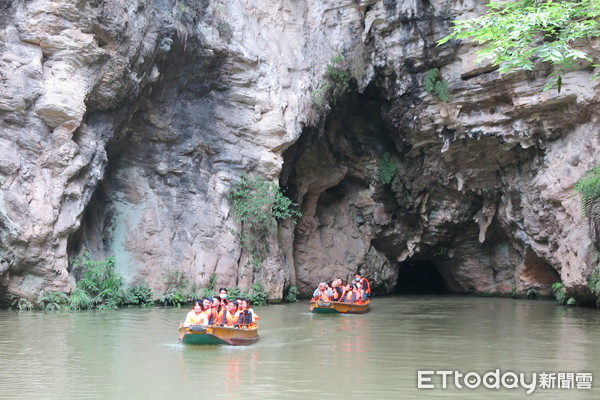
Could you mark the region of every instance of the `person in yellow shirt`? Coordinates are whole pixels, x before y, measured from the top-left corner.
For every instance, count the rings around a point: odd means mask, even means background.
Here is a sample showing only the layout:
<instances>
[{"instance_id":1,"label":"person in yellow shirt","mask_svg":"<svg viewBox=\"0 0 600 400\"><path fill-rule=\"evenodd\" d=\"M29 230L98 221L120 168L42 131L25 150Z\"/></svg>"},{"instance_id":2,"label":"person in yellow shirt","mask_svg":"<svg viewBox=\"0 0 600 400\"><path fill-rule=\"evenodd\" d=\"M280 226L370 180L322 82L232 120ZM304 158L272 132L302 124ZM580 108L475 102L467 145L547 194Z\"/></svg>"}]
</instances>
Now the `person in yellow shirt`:
<instances>
[{"instance_id":1,"label":"person in yellow shirt","mask_svg":"<svg viewBox=\"0 0 600 400\"><path fill-rule=\"evenodd\" d=\"M207 315L202 309L202 300L195 300L193 308L187 315L184 323L183 324L184 327L188 327L192 325L207 325L208 321Z\"/></svg>"}]
</instances>

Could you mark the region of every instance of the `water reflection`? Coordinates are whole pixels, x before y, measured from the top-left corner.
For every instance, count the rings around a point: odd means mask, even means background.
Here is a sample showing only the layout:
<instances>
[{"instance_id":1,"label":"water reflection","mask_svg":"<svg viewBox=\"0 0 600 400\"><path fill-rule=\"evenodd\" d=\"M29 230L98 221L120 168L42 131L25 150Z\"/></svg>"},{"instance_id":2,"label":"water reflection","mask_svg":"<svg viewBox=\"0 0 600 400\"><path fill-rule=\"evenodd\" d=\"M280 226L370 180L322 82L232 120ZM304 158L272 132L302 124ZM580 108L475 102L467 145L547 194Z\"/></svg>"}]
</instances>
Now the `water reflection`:
<instances>
[{"instance_id":1,"label":"water reflection","mask_svg":"<svg viewBox=\"0 0 600 400\"><path fill-rule=\"evenodd\" d=\"M46 313L38 312L23 313L0 311L0 399L41 398L45 399L82 398L96 399L117 398L165 399L174 396L221 399L294 399L314 396L329 398L372 398L387 399L427 397L432 398L516 398L525 395L523 391L460 390L456 389L423 391L416 388L417 369L485 372L496 369L519 372L592 372L600 380L599 358L600 354L600 314L596 310L558 307L551 302L451 297L405 297L375 298L371 312L364 315L315 315L308 313L308 303L270 306L256 311L261 315L260 342L247 347L211 346L188 346L178 344L176 326L185 315L185 310L155 308L148 310L133 309L114 312ZM598 397L596 388L590 392L581 391L547 390L534 393L534 397L549 399L589 399Z\"/></svg>"}]
</instances>

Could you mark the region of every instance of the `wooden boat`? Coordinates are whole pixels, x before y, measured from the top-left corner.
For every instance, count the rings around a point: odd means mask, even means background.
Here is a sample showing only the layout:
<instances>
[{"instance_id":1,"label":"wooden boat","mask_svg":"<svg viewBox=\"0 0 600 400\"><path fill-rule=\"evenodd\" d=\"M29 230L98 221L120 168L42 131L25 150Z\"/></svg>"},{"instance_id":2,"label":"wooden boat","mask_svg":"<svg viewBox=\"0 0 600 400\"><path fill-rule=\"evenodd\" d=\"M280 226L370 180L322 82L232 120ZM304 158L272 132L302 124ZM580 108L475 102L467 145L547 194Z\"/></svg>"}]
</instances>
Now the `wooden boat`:
<instances>
[{"instance_id":1,"label":"wooden boat","mask_svg":"<svg viewBox=\"0 0 600 400\"><path fill-rule=\"evenodd\" d=\"M348 314L359 314L368 312L370 308L370 298L366 302L357 304L353 303L349 303L330 301L310 301L310 311L314 313L327 314L335 314L339 313Z\"/></svg>"},{"instance_id":2,"label":"wooden boat","mask_svg":"<svg viewBox=\"0 0 600 400\"><path fill-rule=\"evenodd\" d=\"M240 328L210 325L193 325L189 327L179 326L179 341L185 344L214 344L212 345L224 344L236 346L247 345L254 343L259 340L258 329L258 325L254 323Z\"/></svg>"}]
</instances>

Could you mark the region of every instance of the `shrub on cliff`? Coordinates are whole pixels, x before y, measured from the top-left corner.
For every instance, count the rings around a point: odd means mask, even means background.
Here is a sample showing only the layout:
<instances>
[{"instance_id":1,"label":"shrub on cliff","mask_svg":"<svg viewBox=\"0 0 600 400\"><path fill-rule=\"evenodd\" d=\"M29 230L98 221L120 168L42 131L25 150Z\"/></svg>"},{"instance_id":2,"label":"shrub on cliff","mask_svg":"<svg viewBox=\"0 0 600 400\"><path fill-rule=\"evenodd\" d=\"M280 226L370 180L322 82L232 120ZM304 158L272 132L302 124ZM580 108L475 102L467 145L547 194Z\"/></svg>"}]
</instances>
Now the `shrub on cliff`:
<instances>
[{"instance_id":1,"label":"shrub on cliff","mask_svg":"<svg viewBox=\"0 0 600 400\"><path fill-rule=\"evenodd\" d=\"M424 82L424 87L427 93L432 94L436 96L443 101L448 102L450 98L449 87L448 82L441 77L440 69L434 68L429 70L425 77Z\"/></svg>"},{"instance_id":2,"label":"shrub on cliff","mask_svg":"<svg viewBox=\"0 0 600 400\"><path fill-rule=\"evenodd\" d=\"M289 289L287 294L285 297L285 301L288 302L293 303L298 302L299 291L295 285L291 285Z\"/></svg>"},{"instance_id":3,"label":"shrub on cliff","mask_svg":"<svg viewBox=\"0 0 600 400\"><path fill-rule=\"evenodd\" d=\"M587 218L590 235L594 244L596 249L600 249L600 165L587 172L578 182L575 186L575 190L579 194L583 216ZM597 306L600 306L600 254L597 250L592 257L592 262L595 266L588 280L588 285L591 292L596 296Z\"/></svg>"},{"instance_id":4,"label":"shrub on cliff","mask_svg":"<svg viewBox=\"0 0 600 400\"><path fill-rule=\"evenodd\" d=\"M378 163L379 165L379 179L382 184L390 184L397 172L397 168L395 163L390 157L389 153L385 153Z\"/></svg>"},{"instance_id":5,"label":"shrub on cliff","mask_svg":"<svg viewBox=\"0 0 600 400\"><path fill-rule=\"evenodd\" d=\"M297 205L284 195L279 185L262 177L250 177L242 174L240 181L229 189L227 198L233 202L232 214L242 225L242 231L234 232L239 237L242 247L249 252L251 262L256 268L261 264L269 250L269 238L274 234L277 221L290 218L294 220L302 214L293 208Z\"/></svg>"},{"instance_id":6,"label":"shrub on cliff","mask_svg":"<svg viewBox=\"0 0 600 400\"><path fill-rule=\"evenodd\" d=\"M328 64L325 79L320 81L318 87L311 93L311 97L314 104L318 106L322 106L332 101L335 105L335 100L340 96L350 90L350 80L351 76L346 59L342 54L337 54Z\"/></svg>"}]
</instances>

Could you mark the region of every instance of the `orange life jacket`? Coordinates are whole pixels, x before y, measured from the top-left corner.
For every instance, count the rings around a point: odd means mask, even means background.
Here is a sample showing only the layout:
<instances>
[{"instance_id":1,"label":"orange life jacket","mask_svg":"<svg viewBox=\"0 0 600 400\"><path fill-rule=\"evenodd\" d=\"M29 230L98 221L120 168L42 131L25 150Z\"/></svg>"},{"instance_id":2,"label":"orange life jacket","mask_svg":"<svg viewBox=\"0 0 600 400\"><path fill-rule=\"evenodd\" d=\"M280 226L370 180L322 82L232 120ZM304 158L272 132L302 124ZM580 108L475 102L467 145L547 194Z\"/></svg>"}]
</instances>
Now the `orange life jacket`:
<instances>
[{"instance_id":1,"label":"orange life jacket","mask_svg":"<svg viewBox=\"0 0 600 400\"><path fill-rule=\"evenodd\" d=\"M233 326L237 324L238 322L239 317L239 313L236 311L237 312L233 315L228 311L226 311L226 324L229 326Z\"/></svg>"},{"instance_id":2,"label":"orange life jacket","mask_svg":"<svg viewBox=\"0 0 600 400\"><path fill-rule=\"evenodd\" d=\"M359 282L361 283L362 289L366 290L365 291L365 293L370 294L371 292L371 286L370 282L366 278L362 277Z\"/></svg>"}]
</instances>

